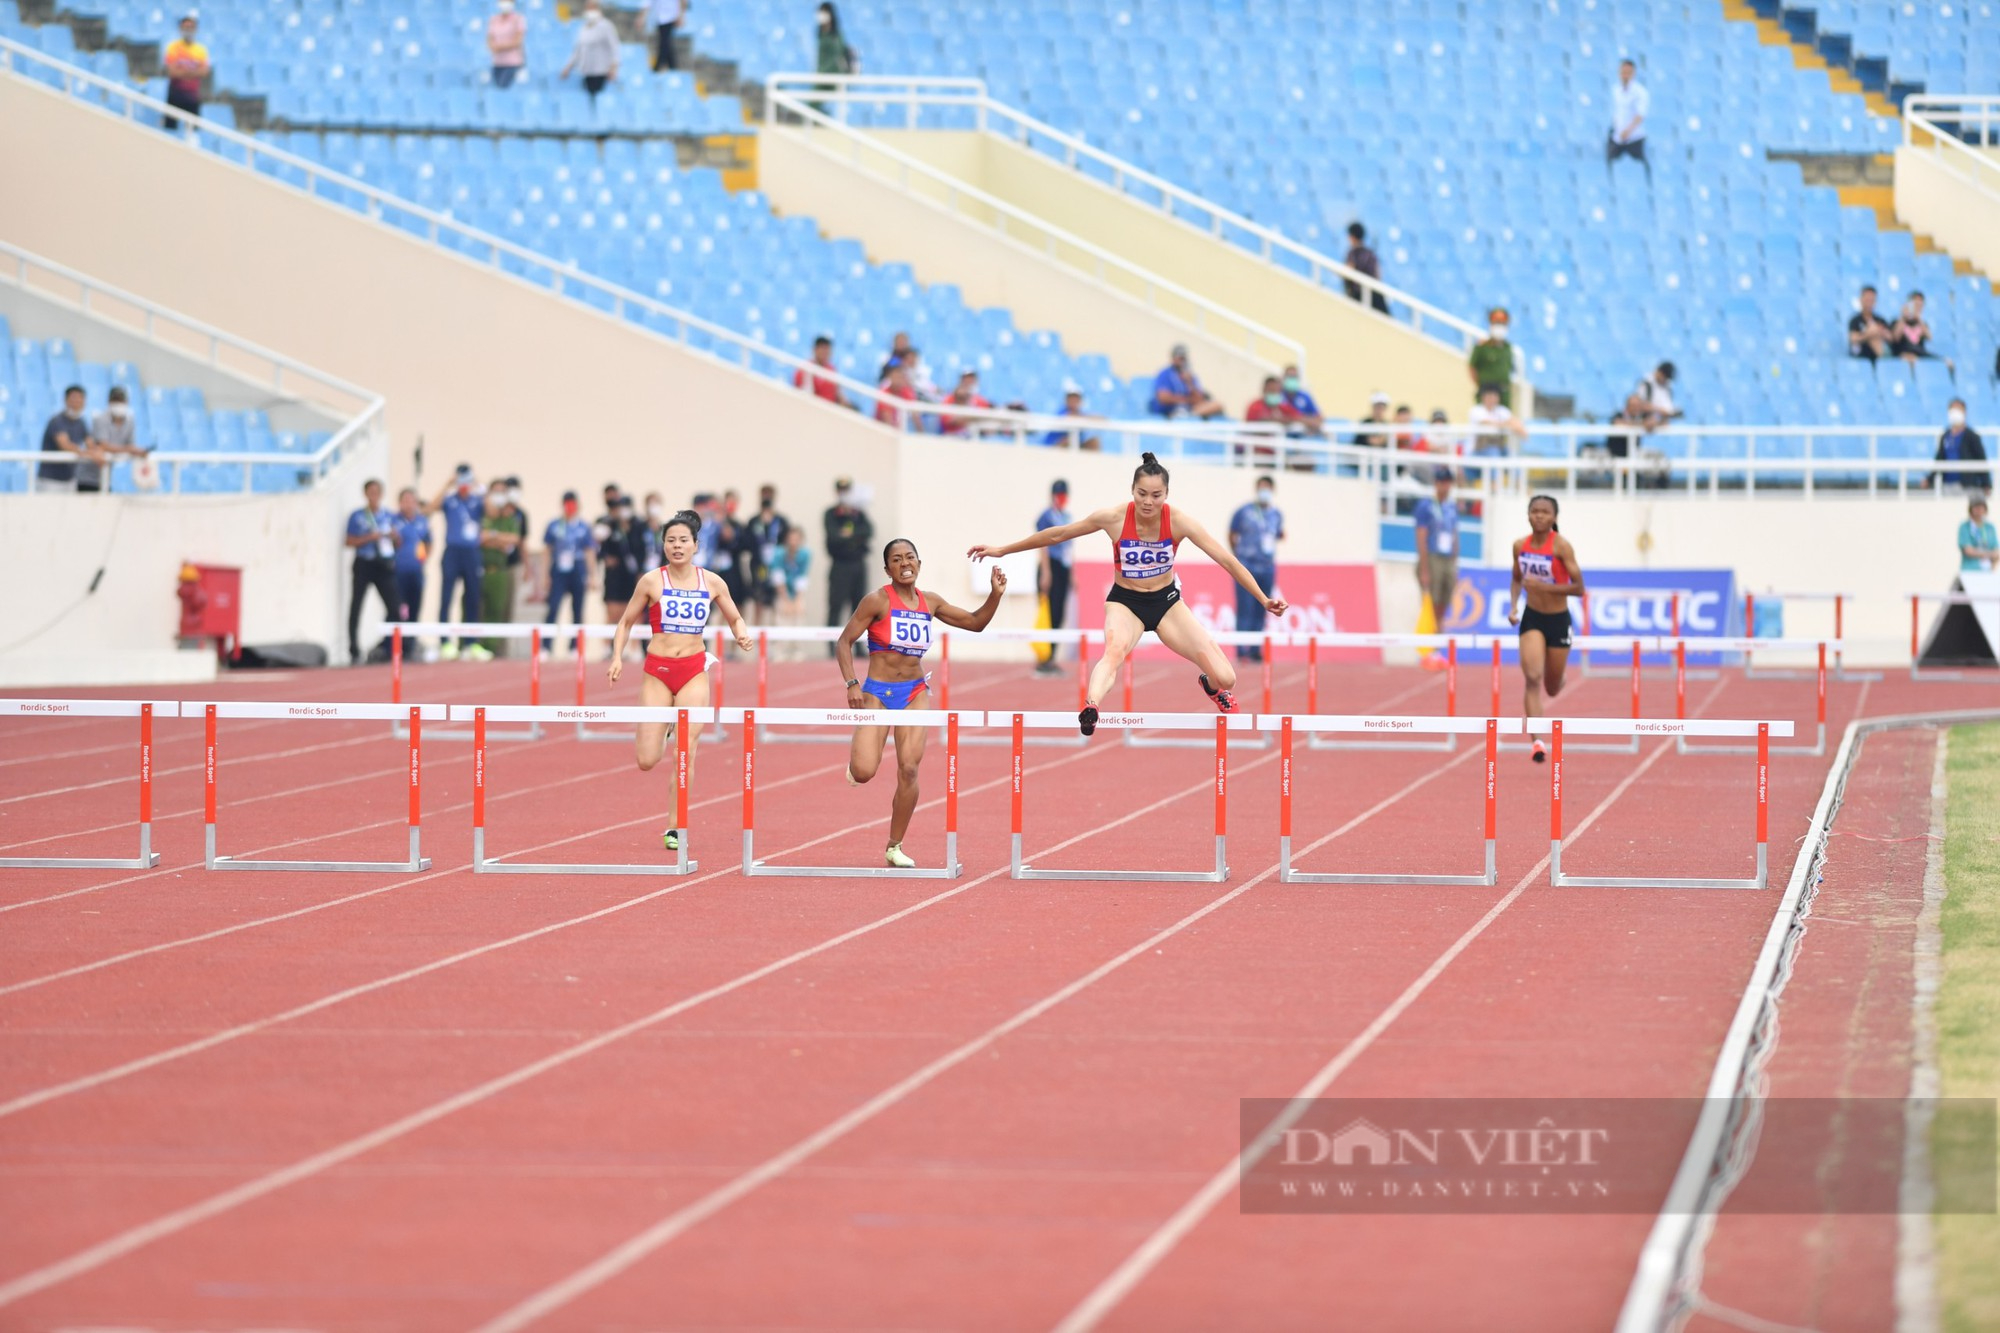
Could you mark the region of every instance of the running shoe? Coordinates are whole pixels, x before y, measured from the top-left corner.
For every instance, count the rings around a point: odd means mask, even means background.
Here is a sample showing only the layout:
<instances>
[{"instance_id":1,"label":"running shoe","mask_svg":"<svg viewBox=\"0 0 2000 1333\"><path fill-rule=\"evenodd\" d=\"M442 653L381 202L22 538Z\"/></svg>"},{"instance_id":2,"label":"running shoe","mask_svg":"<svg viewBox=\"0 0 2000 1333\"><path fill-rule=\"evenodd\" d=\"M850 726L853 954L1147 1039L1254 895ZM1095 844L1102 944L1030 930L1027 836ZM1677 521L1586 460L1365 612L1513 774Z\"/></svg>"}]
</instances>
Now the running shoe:
<instances>
[{"instance_id":1,"label":"running shoe","mask_svg":"<svg viewBox=\"0 0 2000 1333\"><path fill-rule=\"evenodd\" d=\"M663 832L663 847L670 852L677 852L680 848L680 831L672 827Z\"/></svg>"},{"instance_id":2,"label":"running shoe","mask_svg":"<svg viewBox=\"0 0 2000 1333\"><path fill-rule=\"evenodd\" d=\"M1093 734L1099 718L1099 710L1094 706L1087 706L1079 712L1079 725L1081 734L1086 737Z\"/></svg>"},{"instance_id":3,"label":"running shoe","mask_svg":"<svg viewBox=\"0 0 2000 1333\"><path fill-rule=\"evenodd\" d=\"M460 645L454 641L446 640L439 648L439 660L450 661L456 661L460 654Z\"/></svg>"},{"instance_id":4,"label":"running shoe","mask_svg":"<svg viewBox=\"0 0 2000 1333\"><path fill-rule=\"evenodd\" d=\"M475 643L465 648L464 653L465 657L471 660L481 662L492 661L494 654L482 644Z\"/></svg>"},{"instance_id":5,"label":"running shoe","mask_svg":"<svg viewBox=\"0 0 2000 1333\"><path fill-rule=\"evenodd\" d=\"M1057 661L1052 660L1038 664L1034 669L1035 674L1046 676L1059 676L1064 674L1064 669Z\"/></svg>"},{"instance_id":6,"label":"running shoe","mask_svg":"<svg viewBox=\"0 0 2000 1333\"><path fill-rule=\"evenodd\" d=\"M892 844L886 849L885 858L886 865L892 868L907 869L916 869L916 862L903 852L900 844Z\"/></svg>"},{"instance_id":7,"label":"running shoe","mask_svg":"<svg viewBox=\"0 0 2000 1333\"><path fill-rule=\"evenodd\" d=\"M1546 761L1546 752L1544 743L1538 739L1533 742L1531 753L1531 761L1538 764Z\"/></svg>"},{"instance_id":8,"label":"running shoe","mask_svg":"<svg viewBox=\"0 0 2000 1333\"><path fill-rule=\"evenodd\" d=\"M1219 690L1212 686L1206 674L1202 673L1197 677L1203 690L1212 699L1221 714L1233 714L1238 710L1232 691Z\"/></svg>"}]
</instances>

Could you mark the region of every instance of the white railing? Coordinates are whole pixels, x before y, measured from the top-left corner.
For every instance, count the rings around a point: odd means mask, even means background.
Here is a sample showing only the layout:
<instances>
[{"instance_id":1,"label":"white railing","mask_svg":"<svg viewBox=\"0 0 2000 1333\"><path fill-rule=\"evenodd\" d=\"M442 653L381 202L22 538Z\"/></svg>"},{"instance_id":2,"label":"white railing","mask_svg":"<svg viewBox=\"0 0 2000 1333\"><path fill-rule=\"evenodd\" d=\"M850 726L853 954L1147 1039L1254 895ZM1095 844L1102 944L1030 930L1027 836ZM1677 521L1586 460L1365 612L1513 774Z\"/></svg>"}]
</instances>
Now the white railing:
<instances>
[{"instance_id":1,"label":"white railing","mask_svg":"<svg viewBox=\"0 0 2000 1333\"><path fill-rule=\"evenodd\" d=\"M1316 286L1356 283L1366 299L1378 295L1409 312L1411 329L1463 355L1486 336L1486 330L1235 212L1227 209L993 98L981 79L949 77L780 73L766 80L767 99L831 105L843 115L853 106L902 108L905 129L950 128L925 123L924 110L970 109L977 130L999 134L1079 172L1087 162L1109 174L1102 183L1135 202L1156 209L1210 235L1227 240L1241 235L1264 261L1276 264L1285 257L1303 266L1302 276Z\"/></svg>"},{"instance_id":2,"label":"white railing","mask_svg":"<svg viewBox=\"0 0 2000 1333\"><path fill-rule=\"evenodd\" d=\"M817 130L844 140L845 151L831 153L855 169L889 181L904 192L946 207L952 214L990 228L1055 263L1083 271L1102 286L1143 302L1149 310L1276 366L1288 363L1306 367L1306 351L1296 340L993 195L825 113L792 94L774 78L765 98L767 125L777 126L785 115L797 123L788 126L808 132Z\"/></svg>"},{"instance_id":3,"label":"white railing","mask_svg":"<svg viewBox=\"0 0 2000 1333\"><path fill-rule=\"evenodd\" d=\"M1922 94L1906 98L1903 110L1904 145L1928 150L1938 161L1957 172L1977 188L2000 200L2000 97L1984 96Z\"/></svg>"},{"instance_id":4,"label":"white railing","mask_svg":"<svg viewBox=\"0 0 2000 1333\"><path fill-rule=\"evenodd\" d=\"M252 464L279 464L311 475L314 481L329 475L359 444L372 439L383 427L384 400L380 396L279 353L6 242L0 240L0 283L115 327L173 355L193 360L275 397L321 410L342 424L322 446L309 452L162 451L156 454L156 462L243 465L243 488L249 489ZM0 450L0 462L44 462L50 457L38 451ZM176 487L186 474L175 472Z\"/></svg>"}]
</instances>

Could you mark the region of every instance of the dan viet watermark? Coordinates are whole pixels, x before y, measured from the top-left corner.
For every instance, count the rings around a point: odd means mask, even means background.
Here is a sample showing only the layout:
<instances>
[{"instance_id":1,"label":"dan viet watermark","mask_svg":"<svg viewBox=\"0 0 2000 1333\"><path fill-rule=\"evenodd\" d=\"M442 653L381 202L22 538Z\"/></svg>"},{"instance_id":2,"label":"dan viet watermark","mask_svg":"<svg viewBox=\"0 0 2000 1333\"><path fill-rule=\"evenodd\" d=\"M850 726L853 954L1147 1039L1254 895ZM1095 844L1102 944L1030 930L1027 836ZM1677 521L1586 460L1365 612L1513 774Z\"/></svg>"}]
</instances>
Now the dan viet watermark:
<instances>
[{"instance_id":1,"label":"dan viet watermark","mask_svg":"<svg viewBox=\"0 0 2000 1333\"><path fill-rule=\"evenodd\" d=\"M1241 1104L1241 1206L1245 1213L1652 1214L1660 1211L1706 1104L1700 1099L1441 1099L1244 1099ZM1788 1098L1763 1101L1752 1131L1756 1151L1722 1211L1746 1214L1891 1214L1926 1196L1932 1212L1993 1214L1996 1210L1996 1102L1978 1099L1934 1099L1918 1106L1902 1098ZM1910 1161L1930 1162L1923 1192L1905 1190ZM1924 1137L1928 1155L1914 1157L1905 1150L1913 1124Z\"/></svg>"}]
</instances>

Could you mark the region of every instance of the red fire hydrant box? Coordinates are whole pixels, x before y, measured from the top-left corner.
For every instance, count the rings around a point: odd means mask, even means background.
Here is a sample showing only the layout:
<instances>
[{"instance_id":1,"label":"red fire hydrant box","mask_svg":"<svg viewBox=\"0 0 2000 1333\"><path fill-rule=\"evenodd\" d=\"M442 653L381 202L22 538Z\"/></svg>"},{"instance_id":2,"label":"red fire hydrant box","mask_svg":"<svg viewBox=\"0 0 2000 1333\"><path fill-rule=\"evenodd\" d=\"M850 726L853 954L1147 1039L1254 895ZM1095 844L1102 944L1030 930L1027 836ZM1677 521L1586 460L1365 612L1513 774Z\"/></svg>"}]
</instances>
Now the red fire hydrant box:
<instances>
[{"instance_id":1,"label":"red fire hydrant box","mask_svg":"<svg viewBox=\"0 0 2000 1333\"><path fill-rule=\"evenodd\" d=\"M183 639L212 637L224 641L232 648L240 642L241 587L242 569L233 567L208 566L184 563L180 570L178 595L181 605L179 634Z\"/></svg>"}]
</instances>

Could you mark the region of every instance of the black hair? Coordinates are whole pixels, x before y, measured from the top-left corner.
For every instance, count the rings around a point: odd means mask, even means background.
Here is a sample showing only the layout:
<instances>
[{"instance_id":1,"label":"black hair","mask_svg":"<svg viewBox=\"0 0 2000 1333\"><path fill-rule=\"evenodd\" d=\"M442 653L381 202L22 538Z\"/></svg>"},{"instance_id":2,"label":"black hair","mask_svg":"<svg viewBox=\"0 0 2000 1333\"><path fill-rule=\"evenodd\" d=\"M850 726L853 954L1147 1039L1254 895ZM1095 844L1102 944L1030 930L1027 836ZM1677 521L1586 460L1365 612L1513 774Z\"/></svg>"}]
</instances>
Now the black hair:
<instances>
[{"instance_id":1,"label":"black hair","mask_svg":"<svg viewBox=\"0 0 2000 1333\"><path fill-rule=\"evenodd\" d=\"M1133 475L1133 486L1137 485L1142 477L1156 475L1161 479L1163 486L1170 485L1168 470L1160 464L1153 452L1144 452L1140 463Z\"/></svg>"},{"instance_id":2,"label":"black hair","mask_svg":"<svg viewBox=\"0 0 2000 1333\"><path fill-rule=\"evenodd\" d=\"M370 487L382 488L384 483L378 478L368 478L364 483L363 488L364 492Z\"/></svg>"},{"instance_id":3,"label":"black hair","mask_svg":"<svg viewBox=\"0 0 2000 1333\"><path fill-rule=\"evenodd\" d=\"M702 525L702 520L699 514L691 509L682 509L667 519L660 529L660 538L663 548L667 532L675 525L686 527L691 538L698 538Z\"/></svg>"},{"instance_id":4,"label":"black hair","mask_svg":"<svg viewBox=\"0 0 2000 1333\"><path fill-rule=\"evenodd\" d=\"M814 347L825 346L832 346L833 340L830 336L822 334L815 337L813 344Z\"/></svg>"},{"instance_id":5,"label":"black hair","mask_svg":"<svg viewBox=\"0 0 2000 1333\"><path fill-rule=\"evenodd\" d=\"M83 386L78 384L72 384L65 388L63 395L65 399L71 394L85 394L87 397L87 392Z\"/></svg>"},{"instance_id":6,"label":"black hair","mask_svg":"<svg viewBox=\"0 0 2000 1333\"><path fill-rule=\"evenodd\" d=\"M1925 299L1924 293L1920 290L1912 290L1906 299Z\"/></svg>"},{"instance_id":7,"label":"black hair","mask_svg":"<svg viewBox=\"0 0 2000 1333\"><path fill-rule=\"evenodd\" d=\"M882 560L885 568L894 549L897 545L908 545L912 554L920 556L913 541L906 538L898 538L890 540L884 547L882 553Z\"/></svg>"},{"instance_id":8,"label":"black hair","mask_svg":"<svg viewBox=\"0 0 2000 1333\"><path fill-rule=\"evenodd\" d=\"M1876 288L1871 284L1864 284L1860 289L1861 293L1868 294L1878 294Z\"/></svg>"},{"instance_id":9,"label":"black hair","mask_svg":"<svg viewBox=\"0 0 2000 1333\"><path fill-rule=\"evenodd\" d=\"M835 33L841 32L838 12L832 0L822 0L816 8L827 13L830 19L829 30Z\"/></svg>"},{"instance_id":10,"label":"black hair","mask_svg":"<svg viewBox=\"0 0 2000 1333\"><path fill-rule=\"evenodd\" d=\"M1535 503L1545 501L1549 504L1554 514L1559 515L1560 510L1558 501L1553 495L1543 494L1538 494L1530 497L1528 508L1532 508ZM1559 532L1559 525L1552 521L1551 532Z\"/></svg>"},{"instance_id":11,"label":"black hair","mask_svg":"<svg viewBox=\"0 0 2000 1333\"><path fill-rule=\"evenodd\" d=\"M1365 239L1365 227L1358 221L1350 223L1346 233L1352 238L1358 241Z\"/></svg>"}]
</instances>

